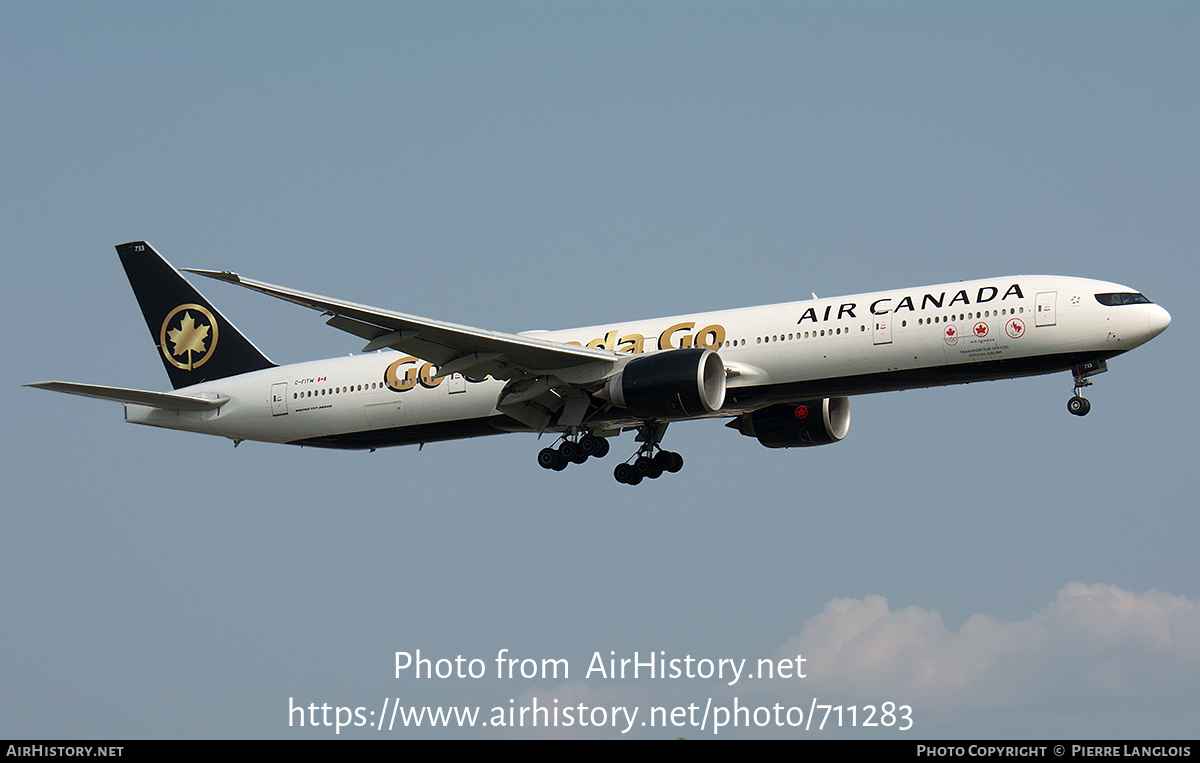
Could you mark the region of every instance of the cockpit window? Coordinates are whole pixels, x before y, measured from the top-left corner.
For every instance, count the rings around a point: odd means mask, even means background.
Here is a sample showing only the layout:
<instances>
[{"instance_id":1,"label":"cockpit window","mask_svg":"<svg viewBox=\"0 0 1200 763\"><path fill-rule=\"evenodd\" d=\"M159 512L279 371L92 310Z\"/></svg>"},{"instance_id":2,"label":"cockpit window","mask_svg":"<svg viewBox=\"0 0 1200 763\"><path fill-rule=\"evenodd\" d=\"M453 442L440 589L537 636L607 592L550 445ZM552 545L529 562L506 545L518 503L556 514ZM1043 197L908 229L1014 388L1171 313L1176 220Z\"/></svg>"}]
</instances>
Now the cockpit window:
<instances>
[{"instance_id":1,"label":"cockpit window","mask_svg":"<svg viewBox=\"0 0 1200 763\"><path fill-rule=\"evenodd\" d=\"M1099 293L1094 295L1099 303L1108 306L1113 306L1133 304L1151 304L1151 301L1139 293Z\"/></svg>"}]
</instances>

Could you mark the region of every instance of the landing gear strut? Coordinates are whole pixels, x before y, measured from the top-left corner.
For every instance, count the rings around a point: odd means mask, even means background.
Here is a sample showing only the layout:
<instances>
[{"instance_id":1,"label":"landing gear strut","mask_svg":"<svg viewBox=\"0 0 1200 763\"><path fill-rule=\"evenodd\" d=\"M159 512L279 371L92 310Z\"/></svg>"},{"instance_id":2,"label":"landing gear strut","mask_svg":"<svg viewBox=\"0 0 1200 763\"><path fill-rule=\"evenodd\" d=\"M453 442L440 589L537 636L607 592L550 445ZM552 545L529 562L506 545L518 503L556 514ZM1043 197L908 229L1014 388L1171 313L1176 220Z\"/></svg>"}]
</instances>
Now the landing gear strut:
<instances>
[{"instance_id":1,"label":"landing gear strut","mask_svg":"<svg viewBox=\"0 0 1200 763\"><path fill-rule=\"evenodd\" d=\"M1106 371L1106 363L1102 360L1092 360L1076 364L1072 369L1074 381L1074 394L1068 402L1067 407L1069 412L1074 415L1081 416L1087 415L1091 409L1091 403L1081 395L1082 389L1093 384L1087 377Z\"/></svg>"},{"instance_id":2,"label":"landing gear strut","mask_svg":"<svg viewBox=\"0 0 1200 763\"><path fill-rule=\"evenodd\" d=\"M547 447L539 451L537 458L538 464L544 468L559 471L563 470L571 463L581 464L591 457L601 458L609 452L609 444L606 438L596 436L590 433L582 434L574 433L565 435L557 447Z\"/></svg>"},{"instance_id":3,"label":"landing gear strut","mask_svg":"<svg viewBox=\"0 0 1200 763\"><path fill-rule=\"evenodd\" d=\"M1084 416L1088 414L1091 408L1090 401L1078 394L1079 389L1076 389L1076 394L1068 402L1067 406L1070 413L1079 416Z\"/></svg>"},{"instance_id":4,"label":"landing gear strut","mask_svg":"<svg viewBox=\"0 0 1200 763\"><path fill-rule=\"evenodd\" d=\"M683 458L680 454L662 449L659 444L666 429L666 423L649 422L640 427L638 439L643 443L633 459L617 465L614 470L614 478L621 484L638 485L644 478L656 479L665 472L675 473L681 470L683 465Z\"/></svg>"}]
</instances>

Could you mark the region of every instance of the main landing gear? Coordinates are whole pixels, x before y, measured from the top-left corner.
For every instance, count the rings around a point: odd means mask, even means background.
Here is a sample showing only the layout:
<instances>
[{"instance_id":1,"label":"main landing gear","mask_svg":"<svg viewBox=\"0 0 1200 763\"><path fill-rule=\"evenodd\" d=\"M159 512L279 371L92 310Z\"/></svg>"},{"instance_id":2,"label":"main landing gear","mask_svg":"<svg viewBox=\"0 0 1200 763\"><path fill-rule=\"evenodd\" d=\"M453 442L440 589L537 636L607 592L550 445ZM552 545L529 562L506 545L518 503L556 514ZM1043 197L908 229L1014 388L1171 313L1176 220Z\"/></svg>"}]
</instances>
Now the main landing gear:
<instances>
[{"instance_id":1,"label":"main landing gear","mask_svg":"<svg viewBox=\"0 0 1200 763\"><path fill-rule=\"evenodd\" d=\"M582 464L590 457L603 458L609 451L610 447L606 438L596 436L590 433L580 435L566 435L557 447L551 447L543 448L538 454L537 459L540 466L557 471L563 470L571 463Z\"/></svg>"},{"instance_id":2,"label":"main landing gear","mask_svg":"<svg viewBox=\"0 0 1200 763\"><path fill-rule=\"evenodd\" d=\"M642 444L631 459L615 466L614 477L619 483L635 485L646 479L655 479L667 472L676 473L682 469L684 460L680 454L662 449L659 444L666 430L666 423L648 422L637 428L639 432L637 438ZM580 464L592 457L601 458L610 451L608 439L591 434L574 431L564 435L557 445L540 450L537 457L538 462L543 468L560 471L573 463Z\"/></svg>"},{"instance_id":3,"label":"main landing gear","mask_svg":"<svg viewBox=\"0 0 1200 763\"><path fill-rule=\"evenodd\" d=\"M680 454L662 449L659 444L668 426L664 423L648 422L640 427L637 439L643 443L633 459L617 465L614 470L614 478L621 484L637 485L644 479L656 479L665 472L676 473L683 468L683 458Z\"/></svg>"},{"instance_id":4,"label":"main landing gear","mask_svg":"<svg viewBox=\"0 0 1200 763\"><path fill-rule=\"evenodd\" d=\"M643 446L632 463L626 462L617 465L614 470L614 477L620 483L632 485L638 485L644 478L656 479L665 472L675 473L681 470L683 465L683 457L678 453L659 449L657 454L651 456L652 449Z\"/></svg>"}]
</instances>

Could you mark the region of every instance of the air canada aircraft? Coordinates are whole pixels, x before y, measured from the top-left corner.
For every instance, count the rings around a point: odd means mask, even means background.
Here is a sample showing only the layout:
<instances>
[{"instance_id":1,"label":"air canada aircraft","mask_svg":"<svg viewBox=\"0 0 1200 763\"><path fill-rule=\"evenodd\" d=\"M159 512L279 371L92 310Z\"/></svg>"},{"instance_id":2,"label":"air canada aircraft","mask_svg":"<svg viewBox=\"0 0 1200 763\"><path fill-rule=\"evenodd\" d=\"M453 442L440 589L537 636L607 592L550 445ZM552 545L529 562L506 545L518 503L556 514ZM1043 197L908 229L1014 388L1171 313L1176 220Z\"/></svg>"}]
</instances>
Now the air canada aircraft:
<instances>
[{"instance_id":1,"label":"air canada aircraft","mask_svg":"<svg viewBox=\"0 0 1200 763\"><path fill-rule=\"evenodd\" d=\"M538 465L554 471L608 454L610 437L636 430L637 450L613 470L618 483L634 484L682 469L683 457L659 445L670 422L694 419L728 419L728 426L770 448L818 446L843 440L850 426L849 396L1070 371L1075 385L1067 410L1082 417L1092 406L1080 393L1111 359L1152 339L1170 324L1169 312L1126 286L1082 278L1051 276L1014 276L660 318L573 329L508 334L417 317L272 285L225 271L185 270L320 311L332 326L367 341L360 355L281 366L270 361L146 242L130 242L116 248L174 389L171 393L53 381L28 386L124 403L126 421L229 438L328 448L369 450L514 432L552 433L558 440L537 452Z\"/></svg>"}]
</instances>

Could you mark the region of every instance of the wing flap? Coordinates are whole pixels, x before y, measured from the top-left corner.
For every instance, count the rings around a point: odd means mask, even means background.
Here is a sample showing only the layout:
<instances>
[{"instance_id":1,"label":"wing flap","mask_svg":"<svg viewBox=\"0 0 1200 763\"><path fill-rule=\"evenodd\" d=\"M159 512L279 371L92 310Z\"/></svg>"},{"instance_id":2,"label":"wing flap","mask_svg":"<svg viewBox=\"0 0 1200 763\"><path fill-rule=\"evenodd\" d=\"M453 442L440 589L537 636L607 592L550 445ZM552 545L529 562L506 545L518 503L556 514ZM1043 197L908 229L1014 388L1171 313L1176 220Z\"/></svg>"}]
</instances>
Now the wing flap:
<instances>
[{"instance_id":1,"label":"wing flap","mask_svg":"<svg viewBox=\"0 0 1200 763\"><path fill-rule=\"evenodd\" d=\"M186 411L200 411L216 409L230 400L224 396L212 399L152 391L55 381L49 381L23 385L25 386L82 396L130 404L144 405L167 410Z\"/></svg>"}]
</instances>

